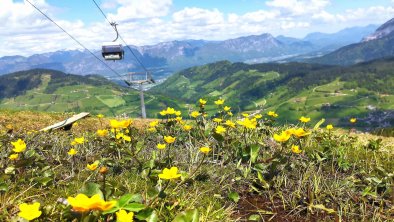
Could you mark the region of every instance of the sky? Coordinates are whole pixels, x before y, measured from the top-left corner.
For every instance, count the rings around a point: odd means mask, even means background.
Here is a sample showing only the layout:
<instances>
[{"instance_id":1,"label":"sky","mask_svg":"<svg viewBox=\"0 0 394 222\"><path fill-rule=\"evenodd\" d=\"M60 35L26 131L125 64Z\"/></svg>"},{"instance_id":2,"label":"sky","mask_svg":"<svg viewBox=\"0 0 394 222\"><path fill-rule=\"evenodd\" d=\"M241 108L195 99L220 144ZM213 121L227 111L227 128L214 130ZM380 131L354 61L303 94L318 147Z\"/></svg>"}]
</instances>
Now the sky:
<instances>
[{"instance_id":1,"label":"sky","mask_svg":"<svg viewBox=\"0 0 394 222\"><path fill-rule=\"evenodd\" d=\"M221 40L265 33L270 33L275 36L282 35L293 37L302 38L309 33L316 32L333 33L345 28L373 24L382 24L394 17L394 0L96 0L106 15L110 20L118 23L119 32L128 44L140 46L145 45L151 45L166 41L192 39ZM0 56L22 55L27 56L35 54L60 50L81 50L82 48L24 0L0 0ZM101 13L96 7L92 0L29 0L89 49L99 50L103 42L112 41L116 35Z\"/></svg>"}]
</instances>

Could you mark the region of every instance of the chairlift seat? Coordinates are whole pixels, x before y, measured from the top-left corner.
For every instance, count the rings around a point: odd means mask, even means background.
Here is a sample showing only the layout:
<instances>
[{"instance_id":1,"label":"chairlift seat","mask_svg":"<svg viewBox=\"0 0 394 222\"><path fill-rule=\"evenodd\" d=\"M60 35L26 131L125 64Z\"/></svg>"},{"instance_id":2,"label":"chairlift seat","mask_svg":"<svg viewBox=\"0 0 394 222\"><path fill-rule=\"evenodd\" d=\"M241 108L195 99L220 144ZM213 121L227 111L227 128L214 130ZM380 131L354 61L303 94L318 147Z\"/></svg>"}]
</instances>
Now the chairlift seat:
<instances>
[{"instance_id":1,"label":"chairlift seat","mask_svg":"<svg viewBox=\"0 0 394 222\"><path fill-rule=\"evenodd\" d=\"M122 60L124 56L124 51L122 45L118 43L114 42L104 42L102 46L102 55L105 60Z\"/></svg>"}]
</instances>

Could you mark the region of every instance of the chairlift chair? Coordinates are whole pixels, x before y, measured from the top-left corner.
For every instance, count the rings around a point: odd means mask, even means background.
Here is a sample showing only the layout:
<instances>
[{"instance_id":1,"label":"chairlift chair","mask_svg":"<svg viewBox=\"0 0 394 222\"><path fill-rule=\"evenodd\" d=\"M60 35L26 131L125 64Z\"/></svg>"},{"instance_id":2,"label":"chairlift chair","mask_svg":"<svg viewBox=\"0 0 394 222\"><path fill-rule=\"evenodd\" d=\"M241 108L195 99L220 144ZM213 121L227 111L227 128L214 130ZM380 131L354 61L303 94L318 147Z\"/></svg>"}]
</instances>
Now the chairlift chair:
<instances>
[{"instance_id":1,"label":"chairlift chair","mask_svg":"<svg viewBox=\"0 0 394 222\"><path fill-rule=\"evenodd\" d=\"M116 33L116 39L111 42L107 42L103 43L102 48L102 56L103 56L105 60L114 60L112 61L118 60L122 60L124 56L124 51L122 45L116 42L117 38L118 40L119 34L117 28L118 23L117 25L115 22L112 22L110 23Z\"/></svg>"},{"instance_id":2,"label":"chairlift chair","mask_svg":"<svg viewBox=\"0 0 394 222\"><path fill-rule=\"evenodd\" d=\"M102 55L105 60L122 60L124 56L124 51L122 45L118 43L114 42L104 42L102 46Z\"/></svg>"}]
</instances>

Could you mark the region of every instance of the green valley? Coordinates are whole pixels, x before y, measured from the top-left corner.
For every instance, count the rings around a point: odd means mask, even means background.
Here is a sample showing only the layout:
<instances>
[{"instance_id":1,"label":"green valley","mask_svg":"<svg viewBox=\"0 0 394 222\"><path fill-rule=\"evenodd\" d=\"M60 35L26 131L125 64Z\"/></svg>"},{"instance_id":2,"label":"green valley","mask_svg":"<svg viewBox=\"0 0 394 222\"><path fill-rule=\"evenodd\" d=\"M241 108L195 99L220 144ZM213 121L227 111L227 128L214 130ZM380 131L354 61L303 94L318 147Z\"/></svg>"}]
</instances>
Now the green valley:
<instances>
[{"instance_id":1,"label":"green valley","mask_svg":"<svg viewBox=\"0 0 394 222\"><path fill-rule=\"evenodd\" d=\"M314 120L325 118L336 124L345 126L348 118L352 116L363 117L372 112L379 111L394 111L394 59L384 59L356 65L351 67L328 66L313 64L294 63L278 64L271 63L250 65L241 63L232 63L225 61L187 69L175 74L161 85L153 88L152 92L174 97L178 95L187 102L194 102L198 97L214 100L221 97L227 100L235 112L248 111L252 112L258 111L276 110L280 115L280 120L294 122L302 115L311 116ZM392 119L383 121L394 121Z\"/></svg>"},{"instance_id":2,"label":"green valley","mask_svg":"<svg viewBox=\"0 0 394 222\"><path fill-rule=\"evenodd\" d=\"M96 114L101 113L110 116L125 115L135 117L140 116L140 96L137 90L121 87L99 76L82 76L66 74L57 71L49 70L30 70L11 74L0 77L0 86L2 89L2 93L0 97L0 109L23 110L31 110L51 112L76 112L87 111ZM146 107L149 111L148 116L153 117L162 109L169 105L178 107L176 103L169 99L162 96L157 97L148 93L145 96Z\"/></svg>"}]
</instances>

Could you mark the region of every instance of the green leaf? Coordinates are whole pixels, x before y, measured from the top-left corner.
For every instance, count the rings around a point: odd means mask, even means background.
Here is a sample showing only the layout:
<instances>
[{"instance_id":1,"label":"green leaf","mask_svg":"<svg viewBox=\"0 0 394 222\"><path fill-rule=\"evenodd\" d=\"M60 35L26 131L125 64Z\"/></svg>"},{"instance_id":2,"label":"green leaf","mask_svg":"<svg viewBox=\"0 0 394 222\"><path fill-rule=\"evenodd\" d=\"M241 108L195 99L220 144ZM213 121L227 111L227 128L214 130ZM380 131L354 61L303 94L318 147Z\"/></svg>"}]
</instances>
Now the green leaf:
<instances>
[{"instance_id":1,"label":"green leaf","mask_svg":"<svg viewBox=\"0 0 394 222\"><path fill-rule=\"evenodd\" d=\"M322 119L317 123L316 124L314 127L314 130L317 130L325 121L324 117L323 119Z\"/></svg>"},{"instance_id":2,"label":"green leaf","mask_svg":"<svg viewBox=\"0 0 394 222\"><path fill-rule=\"evenodd\" d=\"M319 205L311 205L311 207L318 209L323 210L330 214L337 212L335 210L331 208L327 208L323 205L321 204L317 204Z\"/></svg>"},{"instance_id":3,"label":"green leaf","mask_svg":"<svg viewBox=\"0 0 394 222\"><path fill-rule=\"evenodd\" d=\"M15 167L14 167L10 166L12 167L7 167L4 172L6 173L4 174L15 174Z\"/></svg>"},{"instance_id":4,"label":"green leaf","mask_svg":"<svg viewBox=\"0 0 394 222\"><path fill-rule=\"evenodd\" d=\"M148 222L156 222L158 221L158 217L156 213L157 212L150 208L146 208L148 209L141 210L135 217L139 220L144 220Z\"/></svg>"},{"instance_id":5,"label":"green leaf","mask_svg":"<svg viewBox=\"0 0 394 222\"><path fill-rule=\"evenodd\" d=\"M260 149L260 146L258 144L255 144L251 145L250 149L250 153L251 163L255 163L257 159Z\"/></svg>"},{"instance_id":6,"label":"green leaf","mask_svg":"<svg viewBox=\"0 0 394 222\"><path fill-rule=\"evenodd\" d=\"M254 215L250 215L248 219L248 221L260 221L261 219L260 215L256 214L252 214Z\"/></svg>"},{"instance_id":7,"label":"green leaf","mask_svg":"<svg viewBox=\"0 0 394 222\"><path fill-rule=\"evenodd\" d=\"M192 210L187 210L178 214L174 219L172 222L199 222L199 213L197 209L190 209Z\"/></svg>"},{"instance_id":8,"label":"green leaf","mask_svg":"<svg viewBox=\"0 0 394 222\"><path fill-rule=\"evenodd\" d=\"M100 185L96 183L92 183L91 182L84 184L83 188L80 191L80 193L82 193L90 197L96 194L99 194L103 199L103 194L101 190L100 189Z\"/></svg>"},{"instance_id":9,"label":"green leaf","mask_svg":"<svg viewBox=\"0 0 394 222\"><path fill-rule=\"evenodd\" d=\"M0 191L2 191L7 192L9 189L7 185L8 184L2 183L0 185Z\"/></svg>"},{"instance_id":10,"label":"green leaf","mask_svg":"<svg viewBox=\"0 0 394 222\"><path fill-rule=\"evenodd\" d=\"M145 205L144 204L136 203L130 203L121 208L123 209L134 212L138 212L144 209L145 209Z\"/></svg>"},{"instance_id":11,"label":"green leaf","mask_svg":"<svg viewBox=\"0 0 394 222\"><path fill-rule=\"evenodd\" d=\"M240 198L239 194L236 192L230 192L228 195L229 199L230 199L236 203L238 203L238 202Z\"/></svg>"},{"instance_id":12,"label":"green leaf","mask_svg":"<svg viewBox=\"0 0 394 222\"><path fill-rule=\"evenodd\" d=\"M126 194L121 197L120 198L118 202L118 206L121 208L131 202L136 202L141 203L142 201L142 196L139 194Z\"/></svg>"}]
</instances>

